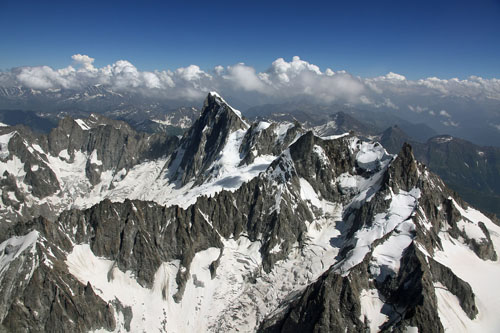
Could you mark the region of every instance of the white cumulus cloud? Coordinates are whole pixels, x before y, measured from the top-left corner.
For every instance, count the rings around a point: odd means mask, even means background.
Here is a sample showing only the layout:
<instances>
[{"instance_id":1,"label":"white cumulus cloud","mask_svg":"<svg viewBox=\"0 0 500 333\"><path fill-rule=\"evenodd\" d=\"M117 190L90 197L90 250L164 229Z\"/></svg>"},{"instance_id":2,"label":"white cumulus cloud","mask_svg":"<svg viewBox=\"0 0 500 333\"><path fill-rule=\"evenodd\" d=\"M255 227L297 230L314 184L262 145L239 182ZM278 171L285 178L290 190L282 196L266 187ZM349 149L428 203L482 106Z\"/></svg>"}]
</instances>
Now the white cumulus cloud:
<instances>
[{"instance_id":1,"label":"white cumulus cloud","mask_svg":"<svg viewBox=\"0 0 500 333\"><path fill-rule=\"evenodd\" d=\"M222 76L223 79L228 80L232 82L238 87L246 91L255 91L263 93L268 93L267 87L263 80L260 79L253 67L249 67L242 63L232 66L228 66L226 75ZM217 71L217 67L215 70Z\"/></svg>"},{"instance_id":2,"label":"white cumulus cloud","mask_svg":"<svg viewBox=\"0 0 500 333\"><path fill-rule=\"evenodd\" d=\"M93 65L93 61L94 63L95 59L88 56L89 55L76 54L72 56L72 58L76 64L82 65L85 70L92 71L92 72L96 70L94 66Z\"/></svg>"},{"instance_id":3,"label":"white cumulus cloud","mask_svg":"<svg viewBox=\"0 0 500 333\"><path fill-rule=\"evenodd\" d=\"M269 68L261 72L256 71L254 67L241 63L224 66L219 65L207 71L194 64L184 67L168 70L142 71L126 60L119 60L113 63L99 68L94 66L95 59L85 54L76 54L71 57L73 64L58 70L47 66L21 67L0 73L0 86L23 86L36 89L78 89L97 84L107 85L112 89L165 98L201 99L209 91L214 90L252 105L257 95L260 102L278 103L298 99L306 99L320 103L344 103L366 107L400 110L410 110L419 115L432 116L438 114L449 119L454 115L451 109L437 105L445 98L463 98L473 102L486 100L500 103L500 80L472 76L466 79L442 79L435 77L417 80L409 80L403 75L392 72L378 77L364 78L352 75L346 71L327 68L323 71L318 66L296 56L289 61L283 58L278 58L270 64Z\"/></svg>"}]
</instances>

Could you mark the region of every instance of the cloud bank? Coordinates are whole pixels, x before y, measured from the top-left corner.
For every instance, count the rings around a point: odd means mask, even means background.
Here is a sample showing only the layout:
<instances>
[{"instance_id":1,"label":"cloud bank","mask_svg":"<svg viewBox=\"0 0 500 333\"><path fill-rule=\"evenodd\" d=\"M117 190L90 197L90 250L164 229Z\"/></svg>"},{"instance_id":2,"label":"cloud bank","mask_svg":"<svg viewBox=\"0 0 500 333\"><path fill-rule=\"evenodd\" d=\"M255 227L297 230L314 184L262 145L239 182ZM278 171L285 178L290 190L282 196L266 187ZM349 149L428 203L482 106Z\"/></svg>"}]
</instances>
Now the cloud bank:
<instances>
[{"instance_id":1,"label":"cloud bank","mask_svg":"<svg viewBox=\"0 0 500 333\"><path fill-rule=\"evenodd\" d=\"M488 101L498 104L500 100L500 79L489 79L473 76L466 79L442 79L434 77L417 80L408 80L405 76L391 72L382 76L367 78L352 75L345 71L335 71L329 68L322 70L317 66L295 56L289 61L278 57L266 71L258 72L252 67L242 63L226 66L219 66L207 71L195 65L169 70L141 71L127 60L119 60L112 64L99 68L94 66L94 58L81 54L72 55L73 63L65 68L55 69L47 66L27 67L20 67L0 73L0 86L5 87L23 86L37 90L58 89L81 89L98 84L107 86L114 91L136 93L141 95L168 99L201 100L208 91L215 90L226 96L242 101L249 105L256 102L277 103L285 101L304 100L319 103L343 103L356 106L397 110L408 110L416 114L443 118L441 122L447 126L459 126L452 119L451 114L435 105L445 98L456 98L475 101ZM427 105L421 105L423 101L428 101Z\"/></svg>"},{"instance_id":2,"label":"cloud bank","mask_svg":"<svg viewBox=\"0 0 500 333\"><path fill-rule=\"evenodd\" d=\"M411 81L403 75L391 72L385 75L365 78L353 75L343 70L323 69L296 56L289 60L278 58L264 71L259 72L253 67L243 63L204 69L194 64L171 70L142 71L127 60L120 60L102 67L95 67L95 58L82 54L76 54L71 57L71 65L58 69L45 66L19 67L6 71L0 71L0 88L17 87L21 86L37 90L72 89L77 91L95 85L103 85L116 92L163 100L172 100L198 106L209 91L217 91L230 101L243 108L263 104L290 103L338 104L356 107L360 109L384 110L396 113L402 118L415 123L425 123L437 131L465 137L489 144L500 138L500 79L494 78L488 79L477 76L471 76L465 79L444 79L433 77Z\"/></svg>"}]
</instances>

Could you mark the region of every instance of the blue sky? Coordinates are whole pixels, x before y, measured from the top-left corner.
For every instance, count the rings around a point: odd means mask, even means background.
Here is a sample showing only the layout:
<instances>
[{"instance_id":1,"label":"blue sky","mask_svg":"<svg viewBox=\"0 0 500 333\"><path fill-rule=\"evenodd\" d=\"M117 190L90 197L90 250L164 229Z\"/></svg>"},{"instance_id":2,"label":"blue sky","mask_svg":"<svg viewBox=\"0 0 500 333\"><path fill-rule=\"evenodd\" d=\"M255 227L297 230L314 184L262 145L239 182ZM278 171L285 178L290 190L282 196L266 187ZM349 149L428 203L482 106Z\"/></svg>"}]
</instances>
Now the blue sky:
<instances>
[{"instance_id":1,"label":"blue sky","mask_svg":"<svg viewBox=\"0 0 500 333\"><path fill-rule=\"evenodd\" d=\"M500 77L500 1L351 1L347 4L343 2L311 1L203 1L168 2L152 1L117 2L97 1L76 2L72 1L21 1L1 0L0 5L0 69L6 70L13 67L47 65L58 69L71 64L71 56L77 53L86 54L96 59L94 64L97 68L125 58L141 70L170 69L196 64L205 69L242 62L252 66L258 71L265 71L276 58L291 59L295 54L321 68L344 69L356 75L367 77L396 72L412 79L434 76L442 78L480 76L487 78Z\"/></svg>"}]
</instances>

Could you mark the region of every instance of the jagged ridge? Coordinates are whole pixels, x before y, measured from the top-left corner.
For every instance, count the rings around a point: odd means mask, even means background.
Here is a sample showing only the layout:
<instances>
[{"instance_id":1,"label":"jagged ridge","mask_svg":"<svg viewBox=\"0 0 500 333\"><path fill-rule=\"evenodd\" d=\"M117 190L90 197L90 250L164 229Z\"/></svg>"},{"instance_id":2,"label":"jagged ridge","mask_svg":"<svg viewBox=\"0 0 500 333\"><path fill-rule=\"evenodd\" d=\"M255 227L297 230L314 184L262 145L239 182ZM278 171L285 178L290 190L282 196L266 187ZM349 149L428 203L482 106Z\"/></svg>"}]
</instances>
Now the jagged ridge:
<instances>
[{"instance_id":1,"label":"jagged ridge","mask_svg":"<svg viewBox=\"0 0 500 333\"><path fill-rule=\"evenodd\" d=\"M70 295L90 294L88 303L74 302L75 310L69 318L76 323L83 314L96 316L88 306L95 301L108 309L96 307L109 314L84 328L170 330L254 330L258 327L264 331L313 330L317 331L372 330L404 331L414 326L420 331L441 331L453 324L442 302L457 299L457 307L452 311L469 328L479 312L491 320L491 315L475 298L485 301L483 289L454 263L454 249L466 254L474 265L488 270L488 260L497 260L495 248L500 230L489 219L470 208L437 177L415 160L410 146L405 146L395 159L377 143L365 142L349 135L325 141L309 132L297 139L298 127L261 124L238 129L225 127L228 134L243 131L237 148L239 166L252 162L250 152L282 151L263 173L231 191L222 191L210 197L199 196L189 207L165 206L143 201L103 202L83 211L73 210L62 213L55 222L43 218L13 225L5 235L3 247L34 232L26 245L5 251L1 258L0 276L4 289L11 285L6 276L15 276L17 258L26 258L24 272L34 289L23 286L9 292L10 297L4 303L3 324L11 328L19 322L29 325L35 319L50 328L60 328L56 311L37 311L37 305L27 302L27 293L39 290L41 280L33 278L47 273L66 276L71 282L54 280L55 286ZM213 161L200 174L210 175L219 158L196 148L199 158ZM219 153L225 150L220 132L216 140ZM35 259L28 255L34 248L38 251ZM213 125L218 120L207 115ZM294 142L289 147L283 142Z\"/></svg>"}]
</instances>

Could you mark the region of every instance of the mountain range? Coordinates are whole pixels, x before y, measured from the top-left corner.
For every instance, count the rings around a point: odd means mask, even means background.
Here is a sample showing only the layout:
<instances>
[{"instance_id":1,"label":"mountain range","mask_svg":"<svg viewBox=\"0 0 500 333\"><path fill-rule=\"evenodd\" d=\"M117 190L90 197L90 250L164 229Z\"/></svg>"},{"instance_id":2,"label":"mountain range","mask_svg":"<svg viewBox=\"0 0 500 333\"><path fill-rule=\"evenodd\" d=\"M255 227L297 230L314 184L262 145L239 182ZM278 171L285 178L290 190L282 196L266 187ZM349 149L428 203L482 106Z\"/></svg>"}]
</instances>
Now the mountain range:
<instances>
[{"instance_id":1,"label":"mountain range","mask_svg":"<svg viewBox=\"0 0 500 333\"><path fill-rule=\"evenodd\" d=\"M430 169L441 177L447 185L459 193L462 198L484 211L500 216L500 147L482 147L465 140L447 135L435 136L423 143L413 140L396 125L383 132L379 139L381 144L391 153L397 153L403 144L407 142L411 144L416 158L427 165Z\"/></svg>"},{"instance_id":2,"label":"mountain range","mask_svg":"<svg viewBox=\"0 0 500 333\"><path fill-rule=\"evenodd\" d=\"M403 114L393 111L374 111L362 110L346 105L322 105L303 103L269 104L249 108L243 114L253 121L298 121L305 129L311 129L320 137L352 131L361 137L380 140L390 153L396 154L401 148L404 142L410 142L414 148L417 159L427 165L466 200L486 212L500 216L500 167L498 163L498 147L482 147L465 140L454 137L453 141L436 139L441 136L430 127L422 123L413 123L401 118ZM117 93L106 85L97 85L81 90L64 89L38 90L21 87L0 88L0 122L7 125L26 125L35 131L41 133L49 133L64 117L87 118L92 113L101 115L108 118L126 121L135 131L151 133L160 132L164 134L181 136L194 122L200 116L199 107L181 106L184 102L161 99L157 97L146 98L142 95L128 92ZM17 107L25 109L1 109L3 107ZM393 130L386 130L389 126L398 126ZM451 145L454 149L442 149ZM429 141L440 144L425 144Z\"/></svg>"},{"instance_id":3,"label":"mountain range","mask_svg":"<svg viewBox=\"0 0 500 333\"><path fill-rule=\"evenodd\" d=\"M162 131L140 132L125 122L94 113L85 118L64 117L49 133L39 133L21 125L0 127L1 190L0 221L0 322L3 330L21 332L69 331L160 332L214 331L277 332L348 332L371 331L421 332L468 331L496 332L500 326L496 310L500 304L500 295L494 286L500 273L497 251L500 247L500 228L497 220L473 208L431 170L440 169L435 157L416 143L402 143L395 127L377 137L366 125L351 119L348 113L337 113L325 124L302 124L296 119L262 119L251 122L216 93L209 93L198 117L179 137ZM439 147L449 136L430 139L426 145ZM352 133L338 133L351 127Z\"/></svg>"}]
</instances>

